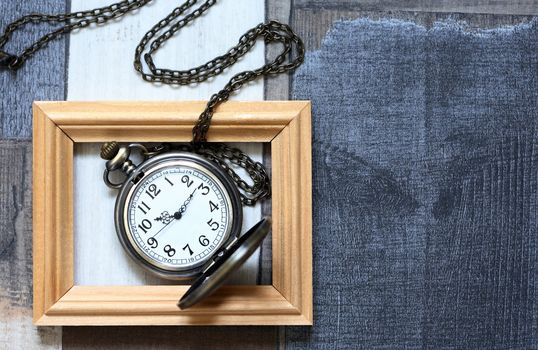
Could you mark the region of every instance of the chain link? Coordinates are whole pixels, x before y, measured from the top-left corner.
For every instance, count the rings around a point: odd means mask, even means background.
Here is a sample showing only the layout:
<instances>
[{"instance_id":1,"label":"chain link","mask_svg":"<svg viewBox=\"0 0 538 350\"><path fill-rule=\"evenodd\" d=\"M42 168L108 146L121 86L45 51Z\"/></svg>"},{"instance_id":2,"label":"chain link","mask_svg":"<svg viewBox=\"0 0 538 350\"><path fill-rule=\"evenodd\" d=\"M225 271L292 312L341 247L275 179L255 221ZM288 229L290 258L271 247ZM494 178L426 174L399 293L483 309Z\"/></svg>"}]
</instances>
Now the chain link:
<instances>
[{"instance_id":1,"label":"chain link","mask_svg":"<svg viewBox=\"0 0 538 350\"><path fill-rule=\"evenodd\" d=\"M81 29L89 26L92 24L103 24L113 19L120 17L129 12L144 6L153 0L125 0L108 6L99 8L92 10L69 13L53 15L36 13L23 16L8 25L0 39L0 56L8 57L1 61L2 66L11 70L17 70L31 57L39 50L44 47L50 42L65 34L77 29ZM47 23L52 24L65 23L63 26L44 35L25 49L18 55L11 55L2 51L14 32L20 29L30 23Z\"/></svg>"},{"instance_id":2,"label":"chain link","mask_svg":"<svg viewBox=\"0 0 538 350\"><path fill-rule=\"evenodd\" d=\"M197 67L186 70L174 70L157 67L152 56L160 49L162 45L179 31L209 10L218 0L207 0L189 13L185 13L200 1L187 0L149 30L143 37L135 50L134 67L144 80L149 82L176 85L186 85L200 83L220 74L249 52L259 39L263 38L266 44L280 44L283 50L270 62L257 69L242 72L233 76L223 89L211 97L193 129L193 138L191 150L200 154L219 165L233 180L241 191L242 202L246 205L253 205L258 201L270 196L270 181L265 168L261 163L254 161L239 149L230 147L223 144L207 143L207 136L213 115L218 106L229 99L232 94L248 83L260 77L285 73L296 69L304 60L305 49L302 41L288 25L275 21L260 24L243 34L237 44L225 53ZM102 24L146 5L153 0L127 0L92 10L53 15L43 14L32 14L24 16L8 25L0 39L0 67L16 71L39 50L63 34L95 24ZM41 37L18 55L9 54L3 50L13 33L27 24L41 22L52 24L64 23L61 27ZM242 168L248 173L254 184L250 185L233 170L230 164L234 164ZM148 70L143 69L142 57Z\"/></svg>"},{"instance_id":3,"label":"chain link","mask_svg":"<svg viewBox=\"0 0 538 350\"><path fill-rule=\"evenodd\" d=\"M196 146L192 144L173 145L165 143L152 148L148 148L146 152L143 152L144 157L150 158L168 151L173 151L194 152L217 164L234 182L239 189L242 202L245 205L252 206L262 199L269 198L271 194L271 184L269 176L264 165L251 159L250 157L240 150L221 143L204 143L200 146ZM239 166L247 172L253 183L252 185L249 184L238 175L232 168L233 165Z\"/></svg>"}]
</instances>

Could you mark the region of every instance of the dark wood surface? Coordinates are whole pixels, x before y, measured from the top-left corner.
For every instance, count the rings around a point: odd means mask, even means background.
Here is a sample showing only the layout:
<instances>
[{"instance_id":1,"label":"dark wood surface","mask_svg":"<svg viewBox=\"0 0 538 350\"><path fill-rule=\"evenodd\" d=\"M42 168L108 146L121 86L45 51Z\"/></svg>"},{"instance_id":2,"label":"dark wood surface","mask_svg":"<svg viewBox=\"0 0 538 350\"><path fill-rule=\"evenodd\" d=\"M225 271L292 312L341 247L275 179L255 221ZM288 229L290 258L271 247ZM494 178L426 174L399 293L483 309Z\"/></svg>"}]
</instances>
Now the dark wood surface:
<instances>
[{"instance_id":1,"label":"dark wood surface","mask_svg":"<svg viewBox=\"0 0 538 350\"><path fill-rule=\"evenodd\" d=\"M77 328L71 327L64 327L63 342L63 349L72 350L94 349L99 350L135 350L200 349L216 350L223 349L245 349L268 350L277 348L277 328L273 327L149 327L81 327Z\"/></svg>"},{"instance_id":2,"label":"dark wood surface","mask_svg":"<svg viewBox=\"0 0 538 350\"><path fill-rule=\"evenodd\" d=\"M67 40L60 40L51 44L17 73L0 72L1 99L0 119L0 226L0 310L4 316L4 321L12 326L7 331L16 333L9 335L0 335L0 348L12 348L15 343L20 348L57 347L60 333L59 329L44 329L30 332L31 293L31 101L36 100L61 100L65 98L66 58ZM471 27L484 28L527 22L538 13L538 1L494 1L490 0L462 1L407 1L387 0L381 1L329 0L267 0L266 9L269 20L275 18L289 22L304 38L309 51L317 49L330 26L337 20L362 17L377 18L395 18L413 21L430 27L434 21L448 18L467 21ZM268 349L285 348L286 327L216 327L210 328L136 327L131 328L117 327L94 328L90 327L65 327L63 331L63 349L139 349L198 348L219 349L230 348L253 349ZM61 12L70 6L62 0L31 1L5 1L0 4L0 28L18 16L32 12ZM266 99L286 99L289 94L290 78L281 77L266 81ZM23 41L35 39L44 32L33 27L16 40L17 44L8 46L7 51L17 52L23 45ZM269 263L267 250L264 256L263 264ZM334 319L338 318L339 310L335 310ZM273 50L268 50L267 54L270 58Z\"/></svg>"}]
</instances>

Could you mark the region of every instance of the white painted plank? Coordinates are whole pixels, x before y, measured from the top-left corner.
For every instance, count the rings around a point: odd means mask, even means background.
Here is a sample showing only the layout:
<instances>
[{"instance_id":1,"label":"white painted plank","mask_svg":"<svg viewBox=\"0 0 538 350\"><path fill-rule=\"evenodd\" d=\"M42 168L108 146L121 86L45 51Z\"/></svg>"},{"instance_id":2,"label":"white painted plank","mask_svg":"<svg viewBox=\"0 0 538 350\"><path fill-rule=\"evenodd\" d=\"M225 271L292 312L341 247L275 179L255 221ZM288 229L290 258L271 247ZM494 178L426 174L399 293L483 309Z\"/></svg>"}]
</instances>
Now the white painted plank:
<instances>
[{"instance_id":1,"label":"white painted plank","mask_svg":"<svg viewBox=\"0 0 538 350\"><path fill-rule=\"evenodd\" d=\"M75 196L74 201L75 211L74 215L75 223L75 283L79 285L133 285L178 283L162 280L154 277L134 263L123 250L116 236L113 215L117 191L107 188L102 181L104 161L98 157L100 144L78 144L75 150ZM228 283L237 284L255 284L258 270L259 254L255 254ZM254 225L259 219L261 214L259 205L253 208L249 207L244 208L243 232ZM254 153L254 149L259 147L255 144L241 144L242 149ZM258 153L255 158L259 161L261 157Z\"/></svg>"},{"instance_id":2,"label":"white painted plank","mask_svg":"<svg viewBox=\"0 0 538 350\"><path fill-rule=\"evenodd\" d=\"M134 49L140 39L150 27L169 13L179 2L156 1L136 13L113 23L72 34L70 38L68 93L68 100L207 100L211 94L221 89L232 76L240 71L261 66L264 62L264 43L259 43L253 51L222 75L198 86L178 87L154 85L144 82L132 67ZM75 155L75 283L83 285L118 285L165 284L170 282L154 278L135 265L122 250L114 232L113 215L115 193L104 186L102 179L103 162L98 156L99 144L78 145ZM229 0L219 2L204 16L186 28L169 42L155 58L158 66L182 69L193 67L227 51L245 31L264 20L264 0ZM256 282L259 257L258 252L245 265L230 283L243 284L252 284ZM234 100L263 100L263 81L260 80L246 87L235 96ZM109 4L108 0L72 0L73 11ZM245 209L244 231L260 219L261 211L258 207ZM262 160L262 146L254 144L241 144L242 149L258 160Z\"/></svg>"}]
</instances>

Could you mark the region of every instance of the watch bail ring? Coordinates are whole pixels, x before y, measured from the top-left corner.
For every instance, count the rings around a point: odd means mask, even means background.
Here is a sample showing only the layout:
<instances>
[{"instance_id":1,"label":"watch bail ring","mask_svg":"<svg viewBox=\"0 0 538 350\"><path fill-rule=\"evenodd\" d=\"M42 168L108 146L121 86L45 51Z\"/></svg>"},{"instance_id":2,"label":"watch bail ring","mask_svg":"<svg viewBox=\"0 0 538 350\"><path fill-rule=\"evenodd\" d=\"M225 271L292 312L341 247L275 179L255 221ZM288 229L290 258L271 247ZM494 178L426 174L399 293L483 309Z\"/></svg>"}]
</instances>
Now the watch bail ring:
<instances>
[{"instance_id":1,"label":"watch bail ring","mask_svg":"<svg viewBox=\"0 0 538 350\"><path fill-rule=\"evenodd\" d=\"M110 188L115 189L119 189L122 187L123 183L118 183L116 184L110 181L109 177L110 171L107 169L104 170L103 179L106 185Z\"/></svg>"}]
</instances>

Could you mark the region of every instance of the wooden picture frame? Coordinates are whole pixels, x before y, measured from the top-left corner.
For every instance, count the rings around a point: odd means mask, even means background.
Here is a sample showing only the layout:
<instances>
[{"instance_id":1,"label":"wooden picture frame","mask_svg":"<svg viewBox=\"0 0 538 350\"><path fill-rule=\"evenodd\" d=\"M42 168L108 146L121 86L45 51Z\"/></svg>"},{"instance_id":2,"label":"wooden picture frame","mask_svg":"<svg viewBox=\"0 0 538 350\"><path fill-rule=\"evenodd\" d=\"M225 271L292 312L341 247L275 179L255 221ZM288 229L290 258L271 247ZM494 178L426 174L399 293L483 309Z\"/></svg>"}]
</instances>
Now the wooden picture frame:
<instances>
[{"instance_id":1,"label":"wooden picture frame","mask_svg":"<svg viewBox=\"0 0 538 350\"><path fill-rule=\"evenodd\" d=\"M213 119L208 141L235 142L270 142L272 169L272 285L240 286L225 286L199 305L184 311L177 309L176 302L189 286L74 286L73 231L73 160L75 143L108 141L165 142L190 141L192 127L206 102L100 102L34 102L33 115L33 283L34 293L33 322L38 326L71 325L312 325L313 316L312 285L312 226L311 109L310 102L228 102L219 108Z\"/></svg>"}]
</instances>

